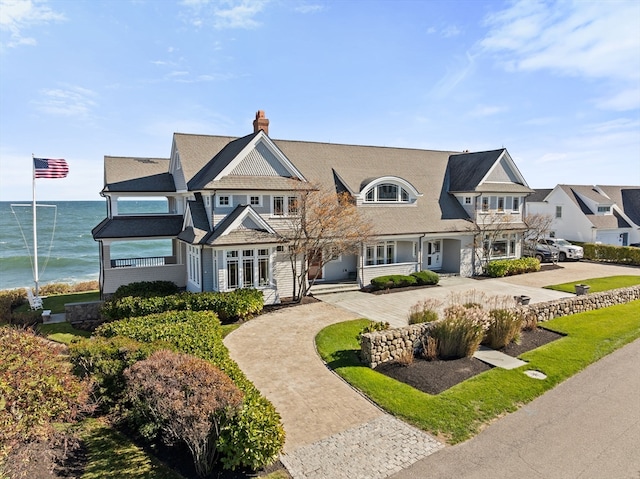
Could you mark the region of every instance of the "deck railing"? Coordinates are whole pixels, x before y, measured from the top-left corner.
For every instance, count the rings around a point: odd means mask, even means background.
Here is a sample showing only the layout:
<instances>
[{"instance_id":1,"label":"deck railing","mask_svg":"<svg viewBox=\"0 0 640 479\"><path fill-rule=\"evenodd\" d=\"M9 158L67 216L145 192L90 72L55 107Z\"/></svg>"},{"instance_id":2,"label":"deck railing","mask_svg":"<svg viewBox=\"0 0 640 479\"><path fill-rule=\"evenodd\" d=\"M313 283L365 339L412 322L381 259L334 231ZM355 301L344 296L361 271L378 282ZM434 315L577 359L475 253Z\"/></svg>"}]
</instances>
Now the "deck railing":
<instances>
[{"instance_id":1,"label":"deck railing","mask_svg":"<svg viewBox=\"0 0 640 479\"><path fill-rule=\"evenodd\" d=\"M111 262L111 268L138 267L149 267L162 266L176 264L175 257L171 256L165 257L160 257L128 258L112 259Z\"/></svg>"}]
</instances>

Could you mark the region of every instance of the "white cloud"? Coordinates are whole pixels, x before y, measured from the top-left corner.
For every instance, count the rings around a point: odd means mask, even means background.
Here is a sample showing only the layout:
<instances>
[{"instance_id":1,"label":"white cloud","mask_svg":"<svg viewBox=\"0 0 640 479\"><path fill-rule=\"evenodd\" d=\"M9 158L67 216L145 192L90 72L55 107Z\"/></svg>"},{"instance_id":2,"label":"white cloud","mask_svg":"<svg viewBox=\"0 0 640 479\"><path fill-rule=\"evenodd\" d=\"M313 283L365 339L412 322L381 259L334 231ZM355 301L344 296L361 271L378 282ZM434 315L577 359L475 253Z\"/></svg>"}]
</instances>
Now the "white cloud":
<instances>
[{"instance_id":1,"label":"white cloud","mask_svg":"<svg viewBox=\"0 0 640 479\"><path fill-rule=\"evenodd\" d=\"M458 27L454 25L452 25L445 27L442 31L442 36L446 38L453 37L458 35L462 32L461 31Z\"/></svg>"},{"instance_id":2,"label":"white cloud","mask_svg":"<svg viewBox=\"0 0 640 479\"><path fill-rule=\"evenodd\" d=\"M269 0L184 0L180 3L189 9L189 21L193 26L200 27L206 25L211 25L217 29L252 29L257 28L261 23L254 18L264 9Z\"/></svg>"},{"instance_id":3,"label":"white cloud","mask_svg":"<svg viewBox=\"0 0 640 479\"><path fill-rule=\"evenodd\" d=\"M325 7L323 5L315 4L305 4L295 8L295 11L299 13L306 14L311 14L320 12L325 10Z\"/></svg>"},{"instance_id":4,"label":"white cloud","mask_svg":"<svg viewBox=\"0 0 640 479\"><path fill-rule=\"evenodd\" d=\"M28 36L24 36L24 31L36 25L66 20L65 16L52 10L43 1L35 0L0 0L0 30L9 33L9 41L2 40L2 46L11 47L16 47L22 45L36 45L37 41L33 38Z\"/></svg>"},{"instance_id":5,"label":"white cloud","mask_svg":"<svg viewBox=\"0 0 640 479\"><path fill-rule=\"evenodd\" d=\"M627 111L640 108L640 86L636 85L633 87L613 93L609 97L600 99L596 101L596 105L601 109L619 111Z\"/></svg>"},{"instance_id":6,"label":"white cloud","mask_svg":"<svg viewBox=\"0 0 640 479\"><path fill-rule=\"evenodd\" d=\"M510 70L532 71L547 70L564 75L607 80L616 92L610 98L598 100L599 107L616 110L629 109L629 105L640 103L640 95L633 98L632 85L636 88L640 78L640 36L638 32L638 21L640 17L640 2L627 0L602 2L558 1L550 2L519 0L506 9L488 16L485 21L490 30L480 44L484 51L496 54L505 67Z\"/></svg>"},{"instance_id":7,"label":"white cloud","mask_svg":"<svg viewBox=\"0 0 640 479\"><path fill-rule=\"evenodd\" d=\"M40 91L41 99L32 102L40 111L54 115L71 117L73 116L86 117L97 104L93 99L97 96L93 91L77 86L70 85L63 88L46 89Z\"/></svg>"},{"instance_id":8,"label":"white cloud","mask_svg":"<svg viewBox=\"0 0 640 479\"><path fill-rule=\"evenodd\" d=\"M430 95L439 99L446 97L460 83L472 72L475 66L475 57L468 52L464 58L460 57L452 59L457 62L453 68L448 68L446 73L430 91Z\"/></svg>"}]
</instances>

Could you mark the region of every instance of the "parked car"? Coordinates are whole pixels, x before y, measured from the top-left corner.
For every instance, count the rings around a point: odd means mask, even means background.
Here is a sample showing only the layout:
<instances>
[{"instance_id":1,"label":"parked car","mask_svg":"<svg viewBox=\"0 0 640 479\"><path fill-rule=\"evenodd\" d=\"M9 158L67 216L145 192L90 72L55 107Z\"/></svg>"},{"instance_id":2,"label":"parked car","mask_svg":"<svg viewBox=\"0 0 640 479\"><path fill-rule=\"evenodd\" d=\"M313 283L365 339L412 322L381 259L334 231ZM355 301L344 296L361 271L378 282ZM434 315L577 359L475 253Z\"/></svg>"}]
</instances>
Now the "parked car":
<instances>
[{"instance_id":1,"label":"parked car","mask_svg":"<svg viewBox=\"0 0 640 479\"><path fill-rule=\"evenodd\" d=\"M640 243L632 243L628 246L633 247L640 248Z\"/></svg>"},{"instance_id":2,"label":"parked car","mask_svg":"<svg viewBox=\"0 0 640 479\"><path fill-rule=\"evenodd\" d=\"M557 262L559 255L557 250L549 245L540 243L526 242L523 249L523 256L534 257L541 262Z\"/></svg>"},{"instance_id":3,"label":"parked car","mask_svg":"<svg viewBox=\"0 0 640 479\"><path fill-rule=\"evenodd\" d=\"M580 246L574 245L565 239L557 238L545 238L538 241L542 244L548 245L557 251L559 261L564 261L568 259L579 260L584 257L584 249Z\"/></svg>"}]
</instances>

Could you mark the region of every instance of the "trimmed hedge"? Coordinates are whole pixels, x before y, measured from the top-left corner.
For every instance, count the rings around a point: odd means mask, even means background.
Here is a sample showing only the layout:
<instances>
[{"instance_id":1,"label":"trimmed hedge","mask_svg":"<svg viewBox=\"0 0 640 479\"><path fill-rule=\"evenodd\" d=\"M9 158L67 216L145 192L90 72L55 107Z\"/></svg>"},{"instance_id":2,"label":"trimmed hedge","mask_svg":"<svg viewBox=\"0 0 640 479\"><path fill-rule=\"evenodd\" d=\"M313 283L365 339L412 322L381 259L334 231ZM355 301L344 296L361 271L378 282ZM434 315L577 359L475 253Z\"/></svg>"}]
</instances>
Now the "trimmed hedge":
<instances>
[{"instance_id":1,"label":"trimmed hedge","mask_svg":"<svg viewBox=\"0 0 640 479\"><path fill-rule=\"evenodd\" d=\"M439 280L439 275L433 271L427 270L422 270L424 271L415 272L410 275L416 278L418 285L434 285L438 284Z\"/></svg>"},{"instance_id":2,"label":"trimmed hedge","mask_svg":"<svg viewBox=\"0 0 640 479\"><path fill-rule=\"evenodd\" d=\"M226 468L248 467L257 470L274 461L284 445L284 432L280 416L270 402L262 395L230 357L227 348L223 343L220 323L215 314L207 311L170 311L139 317L133 317L101 325L94 334L100 337L110 338L121 336L145 343L162 341L179 351L207 360L222 370L245 394L244 400L241 410L221 431L218 447L222 462Z\"/></svg>"},{"instance_id":3,"label":"trimmed hedge","mask_svg":"<svg viewBox=\"0 0 640 479\"><path fill-rule=\"evenodd\" d=\"M194 293L184 292L167 296L156 296L146 297L128 296L109 300L102 306L101 313L111 320L115 320L161 313L168 311L212 311L216 313L222 323L227 323L247 319L262 311L264 304L262 292L254 289L240 289L230 292L214 292Z\"/></svg>"},{"instance_id":4,"label":"trimmed hedge","mask_svg":"<svg viewBox=\"0 0 640 479\"><path fill-rule=\"evenodd\" d=\"M410 275L388 275L376 277L370 280L374 290L378 290L398 288L416 285L436 285L439 281L439 276L434 272L427 270L415 272Z\"/></svg>"},{"instance_id":5,"label":"trimmed hedge","mask_svg":"<svg viewBox=\"0 0 640 479\"><path fill-rule=\"evenodd\" d=\"M501 277L539 271L540 269L540 262L535 258L530 258L495 260L490 262L487 266L487 274L491 277Z\"/></svg>"},{"instance_id":6,"label":"trimmed hedge","mask_svg":"<svg viewBox=\"0 0 640 479\"><path fill-rule=\"evenodd\" d=\"M584 258L595 261L609 262L621 264L640 266L640 248L624 246L618 246L602 244L585 243L583 244L584 254Z\"/></svg>"},{"instance_id":7,"label":"trimmed hedge","mask_svg":"<svg viewBox=\"0 0 640 479\"><path fill-rule=\"evenodd\" d=\"M157 281L150 281L136 282L118 287L111 297L111 299L116 299L131 296L141 297L164 296L176 294L180 291L176 284L170 281L165 281L159 280Z\"/></svg>"}]
</instances>

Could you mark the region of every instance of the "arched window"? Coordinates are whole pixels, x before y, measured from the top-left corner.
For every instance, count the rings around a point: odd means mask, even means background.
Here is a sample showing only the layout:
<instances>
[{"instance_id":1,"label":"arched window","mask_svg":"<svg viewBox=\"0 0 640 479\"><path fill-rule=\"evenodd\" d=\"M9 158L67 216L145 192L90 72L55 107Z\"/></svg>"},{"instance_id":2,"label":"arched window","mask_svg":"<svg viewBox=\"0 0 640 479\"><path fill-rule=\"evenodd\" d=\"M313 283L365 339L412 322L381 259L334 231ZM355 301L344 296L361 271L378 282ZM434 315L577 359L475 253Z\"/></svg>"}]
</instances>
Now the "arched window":
<instances>
[{"instance_id":1,"label":"arched window","mask_svg":"<svg viewBox=\"0 0 640 479\"><path fill-rule=\"evenodd\" d=\"M370 188L365 195L365 202L409 202L409 193L405 189L398 185L390 183L381 183Z\"/></svg>"}]
</instances>

